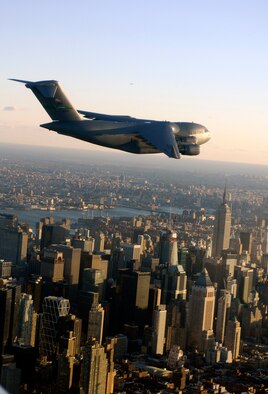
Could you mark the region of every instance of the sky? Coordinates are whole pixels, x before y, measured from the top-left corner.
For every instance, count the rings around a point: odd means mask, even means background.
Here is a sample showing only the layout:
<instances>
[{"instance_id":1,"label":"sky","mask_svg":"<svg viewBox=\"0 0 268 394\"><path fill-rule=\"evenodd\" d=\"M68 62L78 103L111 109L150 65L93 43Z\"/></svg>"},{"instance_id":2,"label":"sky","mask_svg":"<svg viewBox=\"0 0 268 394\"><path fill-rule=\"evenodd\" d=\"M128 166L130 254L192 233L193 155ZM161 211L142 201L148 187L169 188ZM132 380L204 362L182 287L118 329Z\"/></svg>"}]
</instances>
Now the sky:
<instances>
[{"instance_id":1,"label":"sky","mask_svg":"<svg viewBox=\"0 0 268 394\"><path fill-rule=\"evenodd\" d=\"M83 0L47 0L43 2L32 0L10 0L1 4L0 45L0 143L23 144L63 147L78 149L105 149L42 129L39 125L50 121L49 117L31 92L22 85L8 80L14 78L36 81L48 79L58 80L71 102L78 109L111 114L122 114L151 119L177 121L192 121L205 125L212 133L212 140L201 147L200 159L261 164L268 164L268 4L267 0L227 0L223 1L207 0L112 0L87 1Z\"/></svg>"}]
</instances>

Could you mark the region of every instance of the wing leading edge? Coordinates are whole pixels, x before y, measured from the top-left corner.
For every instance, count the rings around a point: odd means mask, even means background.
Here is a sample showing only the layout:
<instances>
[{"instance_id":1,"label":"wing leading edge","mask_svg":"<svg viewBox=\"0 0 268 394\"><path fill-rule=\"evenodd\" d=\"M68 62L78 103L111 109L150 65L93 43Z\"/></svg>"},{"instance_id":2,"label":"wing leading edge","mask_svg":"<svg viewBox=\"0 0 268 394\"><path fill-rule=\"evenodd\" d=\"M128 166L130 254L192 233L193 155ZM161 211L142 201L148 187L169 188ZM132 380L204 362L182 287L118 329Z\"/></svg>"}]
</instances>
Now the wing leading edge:
<instances>
[{"instance_id":1,"label":"wing leading edge","mask_svg":"<svg viewBox=\"0 0 268 394\"><path fill-rule=\"evenodd\" d=\"M138 132L141 137L150 144L171 158L179 159L180 155L176 140L173 131L172 126L167 122L156 122L151 124L145 124L140 128Z\"/></svg>"}]
</instances>

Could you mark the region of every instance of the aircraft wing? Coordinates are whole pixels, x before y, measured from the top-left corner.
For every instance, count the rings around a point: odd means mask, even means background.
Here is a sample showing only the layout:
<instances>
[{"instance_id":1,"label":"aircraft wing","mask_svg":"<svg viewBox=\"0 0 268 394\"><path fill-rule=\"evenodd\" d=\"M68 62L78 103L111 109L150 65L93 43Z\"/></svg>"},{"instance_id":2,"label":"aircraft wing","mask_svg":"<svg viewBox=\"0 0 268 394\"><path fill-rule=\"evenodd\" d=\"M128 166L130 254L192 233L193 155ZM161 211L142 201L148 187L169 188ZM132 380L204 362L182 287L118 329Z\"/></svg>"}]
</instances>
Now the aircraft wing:
<instances>
[{"instance_id":1,"label":"aircraft wing","mask_svg":"<svg viewBox=\"0 0 268 394\"><path fill-rule=\"evenodd\" d=\"M121 115L110 115L97 113L79 110L77 112L83 115L85 118L95 120L109 121L122 122L135 122L138 120L129 116Z\"/></svg>"},{"instance_id":2,"label":"aircraft wing","mask_svg":"<svg viewBox=\"0 0 268 394\"><path fill-rule=\"evenodd\" d=\"M142 139L143 139L150 144L156 148L160 151L164 153L169 157L179 159L180 155L176 140L173 131L172 126L167 122L156 122L152 123L144 124L138 128L138 132Z\"/></svg>"}]
</instances>

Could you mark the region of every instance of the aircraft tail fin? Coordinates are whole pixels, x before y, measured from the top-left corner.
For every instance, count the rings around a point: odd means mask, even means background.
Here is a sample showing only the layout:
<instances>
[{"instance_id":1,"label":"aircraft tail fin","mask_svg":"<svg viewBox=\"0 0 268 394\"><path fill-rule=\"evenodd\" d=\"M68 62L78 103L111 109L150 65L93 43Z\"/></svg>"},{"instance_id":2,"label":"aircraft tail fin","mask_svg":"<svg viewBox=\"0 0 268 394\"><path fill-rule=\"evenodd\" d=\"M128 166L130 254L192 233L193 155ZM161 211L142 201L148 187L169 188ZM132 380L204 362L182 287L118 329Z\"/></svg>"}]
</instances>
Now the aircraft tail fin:
<instances>
[{"instance_id":1,"label":"aircraft tail fin","mask_svg":"<svg viewBox=\"0 0 268 394\"><path fill-rule=\"evenodd\" d=\"M26 87L31 89L44 108L51 118L52 120L67 121L76 121L81 120L80 116L76 110L65 95L57 81L53 80L33 82L29 81L14 79L9 79L14 81L24 83Z\"/></svg>"}]
</instances>

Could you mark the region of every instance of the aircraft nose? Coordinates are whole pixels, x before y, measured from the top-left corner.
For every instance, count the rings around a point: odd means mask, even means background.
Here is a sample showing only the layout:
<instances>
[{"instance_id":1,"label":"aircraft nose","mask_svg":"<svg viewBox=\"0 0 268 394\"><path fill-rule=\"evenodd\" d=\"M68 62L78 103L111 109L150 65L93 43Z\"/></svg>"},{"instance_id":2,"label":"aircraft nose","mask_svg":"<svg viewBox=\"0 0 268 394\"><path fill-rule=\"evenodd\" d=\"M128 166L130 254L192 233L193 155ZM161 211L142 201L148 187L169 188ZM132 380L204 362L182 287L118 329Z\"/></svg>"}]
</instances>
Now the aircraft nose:
<instances>
[{"instance_id":1,"label":"aircraft nose","mask_svg":"<svg viewBox=\"0 0 268 394\"><path fill-rule=\"evenodd\" d=\"M211 132L207 129L205 127L205 131L206 135L205 133L206 137L206 139L208 142L211 138Z\"/></svg>"}]
</instances>

